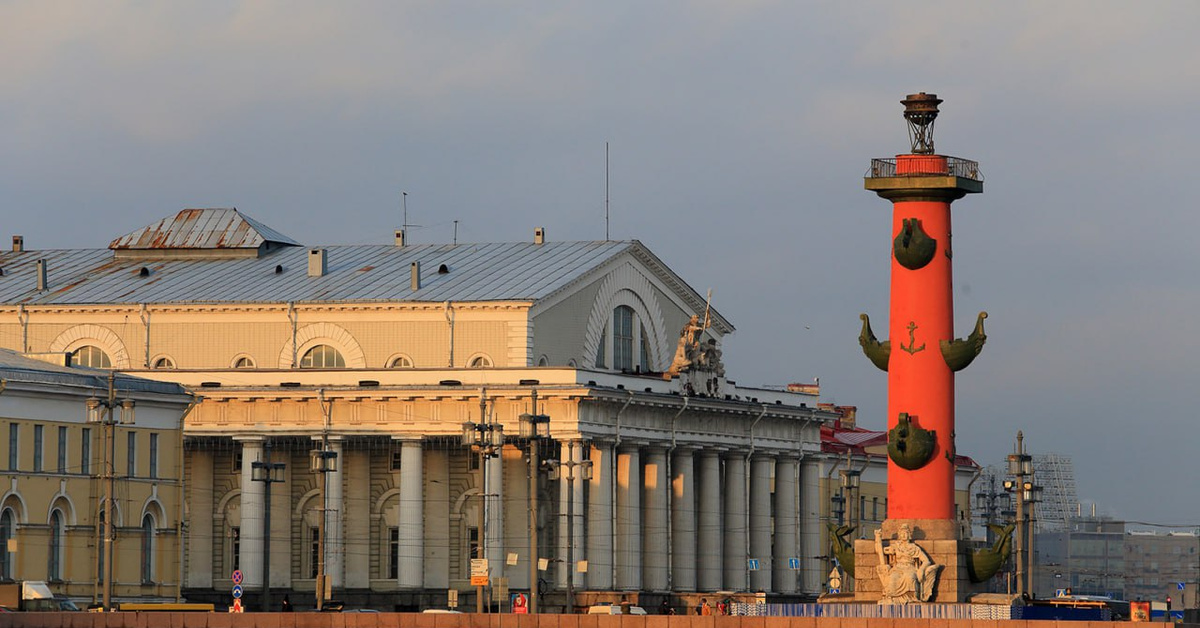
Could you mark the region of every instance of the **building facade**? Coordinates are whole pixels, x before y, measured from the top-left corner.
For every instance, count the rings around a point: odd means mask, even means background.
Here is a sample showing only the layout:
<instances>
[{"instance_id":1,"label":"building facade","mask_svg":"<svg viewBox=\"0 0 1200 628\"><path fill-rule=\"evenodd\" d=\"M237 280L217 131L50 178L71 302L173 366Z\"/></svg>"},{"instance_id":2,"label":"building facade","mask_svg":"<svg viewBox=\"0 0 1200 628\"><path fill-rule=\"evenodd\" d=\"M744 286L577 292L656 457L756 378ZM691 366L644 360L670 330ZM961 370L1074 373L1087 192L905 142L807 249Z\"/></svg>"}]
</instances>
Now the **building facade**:
<instances>
[{"instance_id":1,"label":"building facade","mask_svg":"<svg viewBox=\"0 0 1200 628\"><path fill-rule=\"evenodd\" d=\"M720 346L734 326L639 242L551 242L539 228L530 242L411 246L398 231L390 245L304 247L235 210L188 210L116 239L105 249L26 251L22 242L0 257L0 340L19 350L70 354L78 362L184 385L201 398L185 424L187 494L185 591L192 599L228 600L230 573L240 569L249 593L269 585L302 608L324 574L336 598L387 610L446 606L448 590L461 591L464 605L471 604L471 558L488 558L491 579L504 578L513 590L537 589L551 605L583 604L630 594L677 598L716 590L800 598L821 593L820 544L820 425L834 414L817 408L816 395L738 387L725 372ZM549 439L534 441L541 457L558 461L559 480L529 466L530 441L517 436L522 413L549 416ZM482 449L463 444L465 422L492 438ZM255 481L256 463L282 466L273 482ZM324 472L313 472L313 449L319 459L337 461ZM533 583L530 565L548 558ZM538 532L537 552L530 551L531 528Z\"/></svg>"},{"instance_id":2,"label":"building facade","mask_svg":"<svg viewBox=\"0 0 1200 628\"><path fill-rule=\"evenodd\" d=\"M90 369L68 368L0 349L0 449L5 455L0 503L0 581L45 580L55 593L83 603L100 600L104 586L104 519L108 478L112 475L114 522L112 542L113 595L126 599L176 599L181 589L182 421L192 399L181 386ZM113 422L88 410L109 399L117 401Z\"/></svg>"}]
</instances>

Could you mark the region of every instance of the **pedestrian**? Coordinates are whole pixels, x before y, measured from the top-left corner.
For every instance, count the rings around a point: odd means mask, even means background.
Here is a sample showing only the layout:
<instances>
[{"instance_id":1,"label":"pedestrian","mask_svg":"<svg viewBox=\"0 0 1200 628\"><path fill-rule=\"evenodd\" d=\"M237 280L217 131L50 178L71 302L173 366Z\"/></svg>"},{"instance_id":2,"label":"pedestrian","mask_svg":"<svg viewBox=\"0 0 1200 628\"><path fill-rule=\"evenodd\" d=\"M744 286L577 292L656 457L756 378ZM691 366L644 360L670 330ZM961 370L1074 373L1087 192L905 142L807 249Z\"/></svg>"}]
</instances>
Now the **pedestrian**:
<instances>
[{"instance_id":1,"label":"pedestrian","mask_svg":"<svg viewBox=\"0 0 1200 628\"><path fill-rule=\"evenodd\" d=\"M706 598L702 598L700 604L698 608L698 614L704 616L710 616L713 614L713 610L711 606L708 602Z\"/></svg>"},{"instance_id":2,"label":"pedestrian","mask_svg":"<svg viewBox=\"0 0 1200 628\"><path fill-rule=\"evenodd\" d=\"M292 606L290 602L289 598L287 594L285 594L282 601L281 608L281 612L292 612Z\"/></svg>"},{"instance_id":3,"label":"pedestrian","mask_svg":"<svg viewBox=\"0 0 1200 628\"><path fill-rule=\"evenodd\" d=\"M672 614L672 610L668 601L665 597L661 603L659 609L659 614L666 615Z\"/></svg>"}]
</instances>

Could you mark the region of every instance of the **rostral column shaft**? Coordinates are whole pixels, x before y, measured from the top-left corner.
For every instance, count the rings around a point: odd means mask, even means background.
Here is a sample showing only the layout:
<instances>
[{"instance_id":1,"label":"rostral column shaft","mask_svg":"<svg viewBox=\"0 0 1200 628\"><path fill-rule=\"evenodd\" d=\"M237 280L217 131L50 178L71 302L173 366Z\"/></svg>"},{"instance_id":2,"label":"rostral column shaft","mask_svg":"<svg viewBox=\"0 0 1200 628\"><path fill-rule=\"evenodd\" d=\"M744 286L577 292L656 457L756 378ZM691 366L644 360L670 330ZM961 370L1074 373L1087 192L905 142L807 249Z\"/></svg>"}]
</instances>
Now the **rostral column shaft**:
<instances>
[{"instance_id":1,"label":"rostral column shaft","mask_svg":"<svg viewBox=\"0 0 1200 628\"><path fill-rule=\"evenodd\" d=\"M876 341L867 316L862 314L864 325L860 341L866 354L876 366L888 372L888 519L955 520L955 372L966 367L982 348L985 338L982 321L987 315L981 312L974 332L965 341L953 338L951 203L968 193L982 192L982 179L974 162L934 154L932 132L940 101L935 95L923 93L907 96L905 117L909 122L912 153L899 155L893 160L874 160L864 187L893 202L891 276L888 342Z\"/></svg>"}]
</instances>

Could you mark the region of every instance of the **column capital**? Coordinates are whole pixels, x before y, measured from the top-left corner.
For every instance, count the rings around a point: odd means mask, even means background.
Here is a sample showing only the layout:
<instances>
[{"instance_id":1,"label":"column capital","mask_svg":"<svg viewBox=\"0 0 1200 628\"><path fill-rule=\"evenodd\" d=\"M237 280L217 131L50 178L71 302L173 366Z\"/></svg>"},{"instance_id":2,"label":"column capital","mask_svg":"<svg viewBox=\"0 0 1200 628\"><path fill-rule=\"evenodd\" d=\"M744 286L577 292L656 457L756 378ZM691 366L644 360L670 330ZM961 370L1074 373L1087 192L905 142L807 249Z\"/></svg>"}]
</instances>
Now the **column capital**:
<instances>
[{"instance_id":1,"label":"column capital","mask_svg":"<svg viewBox=\"0 0 1200 628\"><path fill-rule=\"evenodd\" d=\"M421 435L401 434L394 434L390 436L390 441L403 444L416 443L423 443L425 438Z\"/></svg>"},{"instance_id":2,"label":"column capital","mask_svg":"<svg viewBox=\"0 0 1200 628\"><path fill-rule=\"evenodd\" d=\"M748 458L749 451L741 448L734 448L723 451L720 455L724 459L735 459L744 461Z\"/></svg>"},{"instance_id":3,"label":"column capital","mask_svg":"<svg viewBox=\"0 0 1200 628\"><path fill-rule=\"evenodd\" d=\"M234 441L245 445L262 444L267 438L261 434L239 434L232 437Z\"/></svg>"}]
</instances>

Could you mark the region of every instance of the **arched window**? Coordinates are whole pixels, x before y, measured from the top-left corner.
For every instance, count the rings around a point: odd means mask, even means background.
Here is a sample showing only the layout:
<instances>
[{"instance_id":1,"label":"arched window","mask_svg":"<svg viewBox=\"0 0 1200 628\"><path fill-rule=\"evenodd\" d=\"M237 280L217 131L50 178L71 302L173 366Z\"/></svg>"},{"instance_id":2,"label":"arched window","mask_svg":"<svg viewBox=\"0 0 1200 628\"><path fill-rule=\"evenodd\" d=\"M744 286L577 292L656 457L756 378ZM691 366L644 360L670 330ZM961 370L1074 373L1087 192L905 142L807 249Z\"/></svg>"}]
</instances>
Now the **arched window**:
<instances>
[{"instance_id":1,"label":"arched window","mask_svg":"<svg viewBox=\"0 0 1200 628\"><path fill-rule=\"evenodd\" d=\"M12 508L5 508L0 515L0 579L8 581L13 579L13 556L8 549L11 541L14 537L14 528L15 520Z\"/></svg>"},{"instance_id":2,"label":"arched window","mask_svg":"<svg viewBox=\"0 0 1200 628\"><path fill-rule=\"evenodd\" d=\"M617 370L632 370L634 362L634 312L632 308L622 304L613 310L613 368Z\"/></svg>"},{"instance_id":3,"label":"arched window","mask_svg":"<svg viewBox=\"0 0 1200 628\"><path fill-rule=\"evenodd\" d=\"M112 368L112 363L110 357L101 349L92 345L84 345L75 350L72 354L72 364L80 366L95 368Z\"/></svg>"},{"instance_id":4,"label":"arched window","mask_svg":"<svg viewBox=\"0 0 1200 628\"><path fill-rule=\"evenodd\" d=\"M49 581L63 581L62 562L64 524L61 510L56 508L52 513L50 519L50 537L47 576Z\"/></svg>"},{"instance_id":5,"label":"arched window","mask_svg":"<svg viewBox=\"0 0 1200 628\"><path fill-rule=\"evenodd\" d=\"M300 364L300 368L312 369L346 368L344 357L334 348L328 345L317 345L306 352L302 358Z\"/></svg>"},{"instance_id":6,"label":"arched window","mask_svg":"<svg viewBox=\"0 0 1200 628\"><path fill-rule=\"evenodd\" d=\"M387 368L393 369L406 368L413 368L413 361L407 355L397 355L390 359L387 364Z\"/></svg>"},{"instance_id":7,"label":"arched window","mask_svg":"<svg viewBox=\"0 0 1200 628\"><path fill-rule=\"evenodd\" d=\"M471 358L468 363L468 368L492 368L493 363L490 357L484 354L480 354Z\"/></svg>"},{"instance_id":8,"label":"arched window","mask_svg":"<svg viewBox=\"0 0 1200 628\"><path fill-rule=\"evenodd\" d=\"M141 529L141 578L143 583L153 583L154 528L155 523L152 515L148 513L143 517Z\"/></svg>"},{"instance_id":9,"label":"arched window","mask_svg":"<svg viewBox=\"0 0 1200 628\"><path fill-rule=\"evenodd\" d=\"M174 362L170 357L164 356L156 359L152 364L152 368L158 370L169 370L177 368Z\"/></svg>"},{"instance_id":10,"label":"arched window","mask_svg":"<svg viewBox=\"0 0 1200 628\"><path fill-rule=\"evenodd\" d=\"M544 354L539 357L537 365L540 367L548 366L549 362L548 357Z\"/></svg>"},{"instance_id":11,"label":"arched window","mask_svg":"<svg viewBox=\"0 0 1200 628\"><path fill-rule=\"evenodd\" d=\"M254 360L248 356L240 356L234 361L233 368L238 369L252 369L256 368Z\"/></svg>"}]
</instances>

